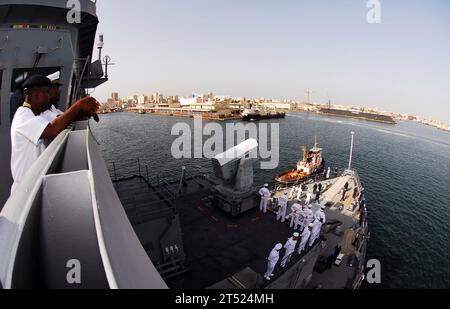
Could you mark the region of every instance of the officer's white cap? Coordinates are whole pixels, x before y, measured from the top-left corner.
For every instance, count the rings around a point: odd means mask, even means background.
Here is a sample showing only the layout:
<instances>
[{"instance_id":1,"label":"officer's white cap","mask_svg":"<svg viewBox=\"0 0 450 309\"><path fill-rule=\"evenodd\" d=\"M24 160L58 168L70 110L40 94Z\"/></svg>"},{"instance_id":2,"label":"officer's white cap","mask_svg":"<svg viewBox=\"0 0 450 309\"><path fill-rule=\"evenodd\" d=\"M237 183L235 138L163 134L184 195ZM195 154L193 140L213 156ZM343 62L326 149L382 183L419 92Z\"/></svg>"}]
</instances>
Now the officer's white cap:
<instances>
[{"instance_id":1,"label":"officer's white cap","mask_svg":"<svg viewBox=\"0 0 450 309\"><path fill-rule=\"evenodd\" d=\"M264 187L268 187L269 185L268 184L264 184Z\"/></svg>"}]
</instances>

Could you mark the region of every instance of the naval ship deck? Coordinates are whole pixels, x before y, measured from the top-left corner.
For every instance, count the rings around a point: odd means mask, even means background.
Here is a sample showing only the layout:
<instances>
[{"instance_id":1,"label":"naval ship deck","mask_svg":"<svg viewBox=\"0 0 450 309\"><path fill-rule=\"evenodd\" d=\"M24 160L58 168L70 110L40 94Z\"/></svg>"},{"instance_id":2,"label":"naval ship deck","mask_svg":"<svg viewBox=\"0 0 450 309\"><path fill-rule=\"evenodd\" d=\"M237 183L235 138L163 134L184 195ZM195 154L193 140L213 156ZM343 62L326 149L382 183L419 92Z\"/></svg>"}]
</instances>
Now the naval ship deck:
<instances>
[{"instance_id":1,"label":"naval ship deck","mask_svg":"<svg viewBox=\"0 0 450 309\"><path fill-rule=\"evenodd\" d=\"M294 231L289 227L289 218L285 224L276 221L276 213L272 210L264 215L256 209L235 218L212 206L209 199L212 182L204 177L189 178L178 194L180 187L178 182L164 183L153 186L144 177L136 176L126 179L115 181L115 188L130 220L141 240L148 238L149 233L160 233L164 228L149 225L144 233L139 225L151 219L154 214L172 212L179 218L179 231L183 248L183 267L177 273L166 278L166 282L171 289L202 289L210 287L223 287L223 282L230 278L245 278L245 288L264 288L271 284L262 279L268 265L266 259L275 244L280 243L284 244L292 235ZM322 260L333 254L336 246L340 243L345 256L340 266L333 266L329 269L317 267L306 288L334 289L352 288L359 271L360 264L358 259L361 255L356 247L357 231L353 227L359 227L359 216L353 214L352 210L353 196L349 193L344 203L340 203L339 191L346 182L350 182L350 188L361 187L351 174L323 182L325 189L321 202L326 205L327 222L332 228L324 228L322 237L326 238L320 247L320 256L318 264L326 262ZM159 244L142 243L155 265L158 258L154 251ZM284 273L278 263L273 282ZM296 264L302 257L295 255L288 267ZM313 210L317 211L321 205L314 204ZM275 196L285 193L279 190ZM280 262L284 254L283 250L280 255Z\"/></svg>"},{"instance_id":2,"label":"naval ship deck","mask_svg":"<svg viewBox=\"0 0 450 309\"><path fill-rule=\"evenodd\" d=\"M276 243L285 243L293 232L288 225L277 222L273 213L262 214L257 210L252 210L238 218L234 218L218 209L212 207L208 201L210 182L204 179L189 179L186 184L177 203L177 210L179 214L184 247L186 272L179 276L166 280L169 287L177 289L202 289L207 288L244 270L250 268L259 275L255 277L252 288L261 288L264 284L262 275L266 270L267 263L266 259ZM163 207L164 200L159 204L152 203L156 189L137 176L130 179L115 181L115 187L132 223L136 222L136 213L146 214L145 209ZM177 183L166 184L170 191L176 192L179 188ZM204 187L198 186L200 181Z\"/></svg>"},{"instance_id":3,"label":"naval ship deck","mask_svg":"<svg viewBox=\"0 0 450 309\"><path fill-rule=\"evenodd\" d=\"M351 217L345 216L338 210L326 210L327 222L338 220L342 223L341 228L344 234L337 234L335 231L322 234L327 240L326 245L321 254L322 257L326 258L333 254L335 249L339 243L342 247L341 253L345 254L345 255L340 266L336 266L334 262L330 269L326 269L322 272L316 268L311 282L309 285L310 288L335 289L351 289L355 281L358 271L358 262L356 254L356 250L352 243L355 239L356 233L352 230L356 223Z\"/></svg>"}]
</instances>

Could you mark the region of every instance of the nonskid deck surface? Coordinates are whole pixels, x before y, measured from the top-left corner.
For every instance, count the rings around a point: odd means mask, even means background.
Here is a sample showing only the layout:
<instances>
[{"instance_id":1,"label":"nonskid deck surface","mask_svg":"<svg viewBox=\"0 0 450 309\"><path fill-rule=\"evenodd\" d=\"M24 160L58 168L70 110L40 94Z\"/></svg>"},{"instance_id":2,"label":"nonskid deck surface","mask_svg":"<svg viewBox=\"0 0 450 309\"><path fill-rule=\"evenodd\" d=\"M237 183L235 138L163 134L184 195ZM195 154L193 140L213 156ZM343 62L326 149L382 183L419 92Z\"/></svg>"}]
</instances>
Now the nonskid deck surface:
<instances>
[{"instance_id":1,"label":"nonskid deck surface","mask_svg":"<svg viewBox=\"0 0 450 309\"><path fill-rule=\"evenodd\" d=\"M172 288L205 288L232 276L248 267L262 276L266 270L266 259L276 243L285 243L293 232L288 225L277 222L275 216L270 212L263 214L256 210L251 211L239 218L233 218L199 200L197 196L192 196L179 206L184 245L187 256L186 266L190 270L182 277L168 282Z\"/></svg>"},{"instance_id":2,"label":"nonskid deck surface","mask_svg":"<svg viewBox=\"0 0 450 309\"><path fill-rule=\"evenodd\" d=\"M273 248L277 243L285 243L292 235L294 231L290 229L288 223L283 224L276 221L276 216L272 211L262 215L257 209L248 212L238 218L234 218L218 209L212 207L208 201L210 183L206 180L196 180L198 181L188 180L186 186L182 188L182 193L176 203L180 218L186 262L187 273L167 281L168 285L172 288L206 288L229 277L249 267L262 276L266 272L267 263L266 259ZM166 208L168 203L162 198L159 205L153 201L158 196L153 193L162 189L148 188L148 183L137 177L119 181L115 183L118 194L129 216L136 207L145 213L145 209L149 207L155 212L155 207ZM178 190L178 184L172 183L167 185L173 190ZM198 182L202 182L204 186L200 187ZM147 198L150 203L145 203Z\"/></svg>"}]
</instances>

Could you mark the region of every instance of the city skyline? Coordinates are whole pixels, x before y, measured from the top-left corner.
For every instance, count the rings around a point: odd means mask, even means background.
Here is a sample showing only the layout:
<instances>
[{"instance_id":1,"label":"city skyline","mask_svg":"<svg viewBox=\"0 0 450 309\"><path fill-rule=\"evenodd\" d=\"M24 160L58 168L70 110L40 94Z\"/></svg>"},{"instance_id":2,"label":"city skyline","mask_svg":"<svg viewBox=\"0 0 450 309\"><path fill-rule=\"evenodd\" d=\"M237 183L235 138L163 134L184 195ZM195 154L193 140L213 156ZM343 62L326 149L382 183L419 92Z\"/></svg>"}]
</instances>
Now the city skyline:
<instances>
[{"instance_id":1,"label":"city skyline","mask_svg":"<svg viewBox=\"0 0 450 309\"><path fill-rule=\"evenodd\" d=\"M114 89L121 93L149 94L158 90L163 93L184 96L193 92L204 93L211 92L236 97L263 97L284 100L307 101L306 88L313 90L312 101L326 102L330 99L336 104L376 108L397 113L407 113L450 122L450 93L446 90L450 68L450 43L447 38L450 33L450 21L445 17L450 10L449 2L437 0L427 4L416 1L380 2L382 6L382 24L369 24L366 19L367 1L339 3L335 1L317 3L310 1L297 2L285 1L282 5L264 1L231 2L218 1L213 4L198 0L188 4L181 1L135 1L132 6L112 0L99 2L98 13L103 22L98 31L105 35L105 53L111 56L116 65L109 68L110 82L91 94L104 101Z\"/></svg>"},{"instance_id":2,"label":"city skyline","mask_svg":"<svg viewBox=\"0 0 450 309\"><path fill-rule=\"evenodd\" d=\"M102 104L108 104L111 99L117 103L123 103L128 102L131 100L135 100L137 104L142 104L153 102L155 93L159 95L161 99L167 100L169 98L172 100L182 98L189 98L195 95L201 98L209 97L218 98L225 98L237 100L242 100L244 99L252 101L276 102L290 104L309 104L319 106L329 105L340 108L357 109L372 111L384 114L388 114L392 115L414 117L415 120L428 121L437 124L444 125L447 131L450 131L450 121L441 120L428 116L424 116L420 114L416 114L405 112L398 112L390 110L384 110L374 106L353 105L342 103L337 103L330 100L327 102L319 102L312 100L308 102L308 100L300 100L298 101L290 99L284 99L257 97L244 97L216 95L212 92L208 92L204 94L200 94L194 93L189 96L185 96L176 94L169 94L165 95L159 92L153 92L145 94L128 94L120 96L120 95L117 91L110 93L110 97L103 101ZM305 93L308 95L309 88Z\"/></svg>"}]
</instances>

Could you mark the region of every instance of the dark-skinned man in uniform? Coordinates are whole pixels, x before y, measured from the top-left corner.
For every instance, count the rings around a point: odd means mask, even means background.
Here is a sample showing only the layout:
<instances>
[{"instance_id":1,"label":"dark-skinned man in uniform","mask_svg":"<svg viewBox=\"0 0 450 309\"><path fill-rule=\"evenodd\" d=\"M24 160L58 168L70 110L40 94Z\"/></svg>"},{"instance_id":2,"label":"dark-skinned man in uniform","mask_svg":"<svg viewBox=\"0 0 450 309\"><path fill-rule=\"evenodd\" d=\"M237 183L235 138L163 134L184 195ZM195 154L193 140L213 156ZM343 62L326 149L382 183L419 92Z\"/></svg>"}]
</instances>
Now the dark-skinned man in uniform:
<instances>
[{"instance_id":1,"label":"dark-skinned man in uniform","mask_svg":"<svg viewBox=\"0 0 450 309\"><path fill-rule=\"evenodd\" d=\"M12 145L11 166L11 170L14 181L11 191L12 194L17 186L34 163L46 149L46 141L51 141L54 139L72 123L84 117L93 117L98 122L97 113L100 105L97 100L91 97L87 97L80 100L75 103L66 111L53 120L50 121L40 115L48 110L50 105L50 92L51 82L47 77L36 75L27 79L23 85L25 100L23 106L18 109L14 117L11 128L11 141Z\"/></svg>"},{"instance_id":2,"label":"dark-skinned man in uniform","mask_svg":"<svg viewBox=\"0 0 450 309\"><path fill-rule=\"evenodd\" d=\"M61 93L60 88L62 85L58 79L51 81L50 91L49 92L50 98L48 106L48 109L39 116L45 117L48 121L52 121L56 118L60 116L63 112L57 108L58 104L60 100Z\"/></svg>"}]
</instances>

